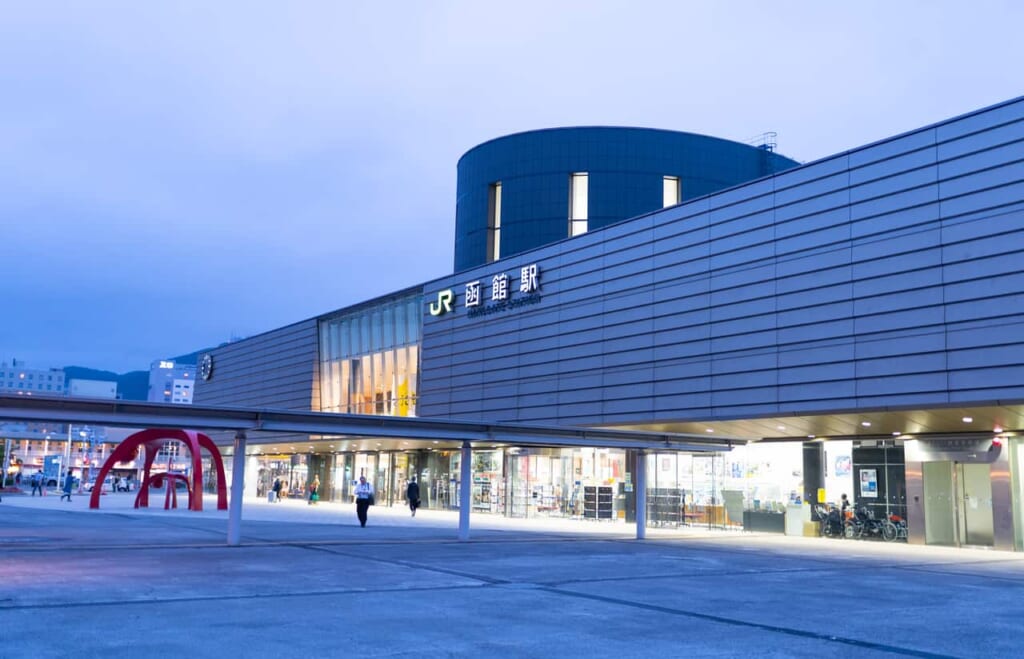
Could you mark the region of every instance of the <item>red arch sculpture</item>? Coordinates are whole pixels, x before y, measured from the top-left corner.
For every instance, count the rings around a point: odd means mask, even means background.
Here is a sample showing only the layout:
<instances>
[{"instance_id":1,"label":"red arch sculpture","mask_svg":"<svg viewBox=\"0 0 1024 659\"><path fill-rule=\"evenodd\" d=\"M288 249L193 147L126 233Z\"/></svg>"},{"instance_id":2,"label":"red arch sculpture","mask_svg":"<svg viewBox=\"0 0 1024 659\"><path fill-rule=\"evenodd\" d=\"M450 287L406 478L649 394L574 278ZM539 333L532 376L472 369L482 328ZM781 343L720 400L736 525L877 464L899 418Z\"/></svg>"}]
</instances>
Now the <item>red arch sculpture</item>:
<instances>
[{"instance_id":1,"label":"red arch sculpture","mask_svg":"<svg viewBox=\"0 0 1024 659\"><path fill-rule=\"evenodd\" d=\"M147 501L149 485L160 489L166 480L167 484L164 507L166 509L177 508L177 494L176 483L180 481L186 485L186 489L189 497L189 507L191 510L191 503L193 496L192 486L184 475L161 472L150 475L144 482L136 497L135 508L140 507L140 498L143 492L147 492Z\"/></svg>"},{"instance_id":2,"label":"red arch sculpture","mask_svg":"<svg viewBox=\"0 0 1024 659\"><path fill-rule=\"evenodd\" d=\"M202 489L202 470L201 449L206 448L210 453L217 471L217 510L227 510L227 492L223 460L217 447L207 435L194 431L178 429L148 429L133 434L121 442L108 457L96 478L96 483L102 483L116 463L133 460L139 447L144 445L147 450L141 489L136 498L135 507L149 507L149 484L152 478L151 470L158 450L167 440L181 441L189 449L192 462L192 481L189 491L189 510L199 511L203 510ZM100 493L101 488L94 488L90 500L89 508L99 509ZM173 484L172 478L168 482Z\"/></svg>"}]
</instances>

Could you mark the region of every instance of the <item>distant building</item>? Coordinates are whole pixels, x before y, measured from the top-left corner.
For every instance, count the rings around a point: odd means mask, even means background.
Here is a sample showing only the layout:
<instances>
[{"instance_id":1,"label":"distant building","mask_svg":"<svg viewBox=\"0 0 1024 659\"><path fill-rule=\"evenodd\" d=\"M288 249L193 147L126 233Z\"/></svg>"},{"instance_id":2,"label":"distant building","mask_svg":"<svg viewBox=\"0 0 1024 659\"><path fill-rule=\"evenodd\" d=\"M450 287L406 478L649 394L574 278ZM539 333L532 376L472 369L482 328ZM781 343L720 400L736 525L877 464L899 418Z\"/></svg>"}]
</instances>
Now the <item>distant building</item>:
<instances>
[{"instance_id":1,"label":"distant building","mask_svg":"<svg viewBox=\"0 0 1024 659\"><path fill-rule=\"evenodd\" d=\"M195 376L197 367L195 363L186 363L169 360L153 361L150 368L149 385L147 401L152 402L167 402L179 404L192 404Z\"/></svg>"},{"instance_id":2,"label":"distant building","mask_svg":"<svg viewBox=\"0 0 1024 659\"><path fill-rule=\"evenodd\" d=\"M83 379L70 379L68 385L68 395L72 397L94 398L101 399L117 399L117 381L106 381Z\"/></svg>"},{"instance_id":3,"label":"distant building","mask_svg":"<svg viewBox=\"0 0 1024 659\"><path fill-rule=\"evenodd\" d=\"M4 362L0 364L0 393L14 393L26 395L37 395L60 396L65 395L65 372L60 369L35 369L27 368L16 359L12 359L10 363Z\"/></svg>"}]
</instances>

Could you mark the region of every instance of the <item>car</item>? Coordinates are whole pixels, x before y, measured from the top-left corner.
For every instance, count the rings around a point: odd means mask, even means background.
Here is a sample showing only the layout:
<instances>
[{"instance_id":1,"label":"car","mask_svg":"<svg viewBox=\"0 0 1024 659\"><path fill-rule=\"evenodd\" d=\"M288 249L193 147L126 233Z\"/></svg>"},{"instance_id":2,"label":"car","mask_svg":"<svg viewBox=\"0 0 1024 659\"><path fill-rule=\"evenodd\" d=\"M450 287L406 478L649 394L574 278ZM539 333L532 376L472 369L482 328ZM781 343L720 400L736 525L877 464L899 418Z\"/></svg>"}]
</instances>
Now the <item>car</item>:
<instances>
[{"instance_id":1,"label":"car","mask_svg":"<svg viewBox=\"0 0 1024 659\"><path fill-rule=\"evenodd\" d=\"M112 481L109 477L103 480L102 487L102 491L112 491ZM90 481L84 485L84 491L91 492L95 489L96 483L95 481Z\"/></svg>"}]
</instances>

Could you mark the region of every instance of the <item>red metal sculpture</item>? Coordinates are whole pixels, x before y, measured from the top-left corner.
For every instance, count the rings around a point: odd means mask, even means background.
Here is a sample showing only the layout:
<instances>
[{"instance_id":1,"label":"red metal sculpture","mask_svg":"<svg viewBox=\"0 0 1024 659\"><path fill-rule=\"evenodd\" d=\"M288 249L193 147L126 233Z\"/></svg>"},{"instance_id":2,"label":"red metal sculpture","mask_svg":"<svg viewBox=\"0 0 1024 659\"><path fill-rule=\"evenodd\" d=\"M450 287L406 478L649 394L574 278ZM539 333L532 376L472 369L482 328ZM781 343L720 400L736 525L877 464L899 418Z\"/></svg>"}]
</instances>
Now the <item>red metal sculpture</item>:
<instances>
[{"instance_id":1,"label":"red metal sculpture","mask_svg":"<svg viewBox=\"0 0 1024 659\"><path fill-rule=\"evenodd\" d=\"M223 460L217 447L207 435L194 431L178 429L148 429L133 434L120 443L106 460L95 481L101 484L116 463L129 461L134 459L140 446L147 448L142 485L136 497L135 507L149 507L149 485L158 479L165 479L172 490L177 479L185 480L188 485L190 510L199 511L203 510L202 490L202 470L201 449L205 448L210 453L217 472L217 510L227 510L227 492ZM191 484L181 475L164 473L152 474L151 470L159 448L169 440L176 440L184 443L189 450L192 463ZM99 509L100 488L94 488L90 501L90 508ZM172 494L168 493L165 508L169 506ZM176 505L176 492L174 498Z\"/></svg>"}]
</instances>

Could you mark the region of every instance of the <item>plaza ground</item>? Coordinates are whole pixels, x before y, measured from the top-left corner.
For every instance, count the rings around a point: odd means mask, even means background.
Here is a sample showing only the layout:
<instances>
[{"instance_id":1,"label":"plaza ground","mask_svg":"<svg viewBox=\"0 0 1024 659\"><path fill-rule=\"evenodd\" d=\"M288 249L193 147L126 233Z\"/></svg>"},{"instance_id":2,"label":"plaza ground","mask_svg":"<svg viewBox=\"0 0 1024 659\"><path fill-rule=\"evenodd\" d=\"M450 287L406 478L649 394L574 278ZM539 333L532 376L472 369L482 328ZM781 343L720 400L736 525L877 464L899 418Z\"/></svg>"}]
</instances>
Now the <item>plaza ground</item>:
<instances>
[{"instance_id":1,"label":"plaza ground","mask_svg":"<svg viewBox=\"0 0 1024 659\"><path fill-rule=\"evenodd\" d=\"M3 496L0 513L0 657L144 656L331 657L344 655L379 656L664 657L1019 656L1024 634L1024 556L1002 552L700 530L651 530L649 539L637 542L633 525L555 520L515 520L474 514L471 542L457 542L457 513L421 510L413 519L405 508L371 507L369 526L360 529L352 505L246 500L240 547L226 547L226 516L209 497L203 512L132 509L133 494L104 495L100 511L89 511L85 495L63 503L56 497Z\"/></svg>"}]
</instances>

